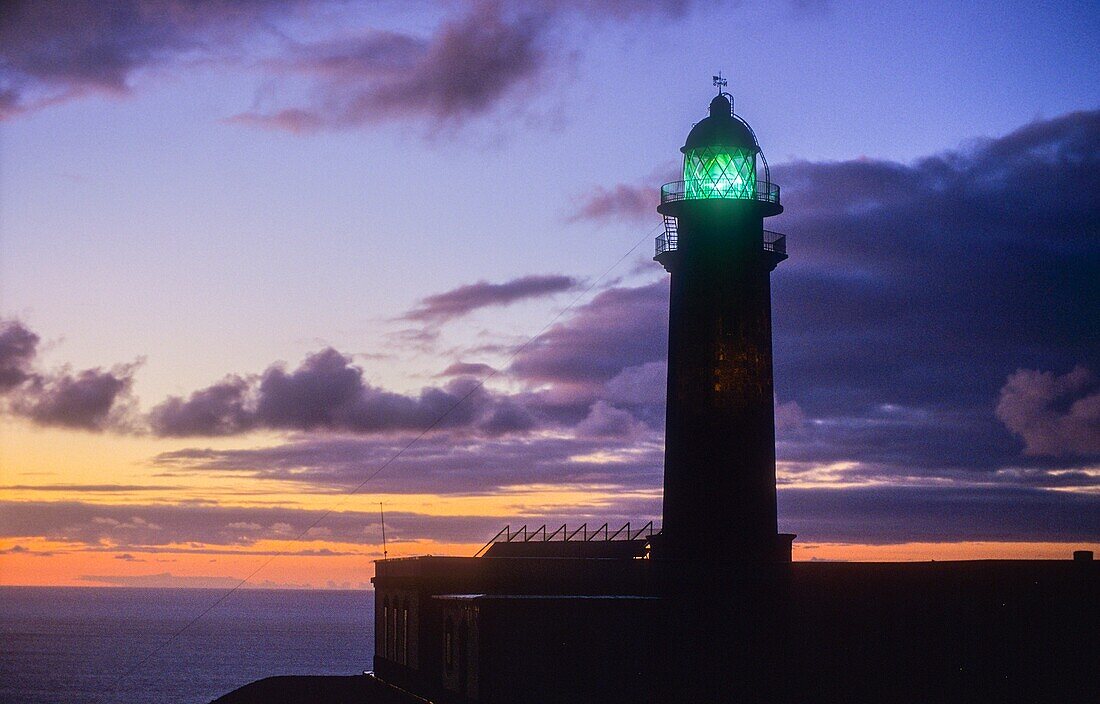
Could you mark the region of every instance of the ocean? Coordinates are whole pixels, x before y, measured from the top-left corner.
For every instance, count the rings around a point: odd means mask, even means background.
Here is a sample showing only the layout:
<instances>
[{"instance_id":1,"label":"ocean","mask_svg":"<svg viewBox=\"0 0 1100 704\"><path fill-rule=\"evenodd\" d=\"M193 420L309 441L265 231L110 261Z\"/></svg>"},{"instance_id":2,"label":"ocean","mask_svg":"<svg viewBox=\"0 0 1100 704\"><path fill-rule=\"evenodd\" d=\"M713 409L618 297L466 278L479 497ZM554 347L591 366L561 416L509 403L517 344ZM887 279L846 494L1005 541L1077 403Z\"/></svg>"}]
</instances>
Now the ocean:
<instances>
[{"instance_id":1,"label":"ocean","mask_svg":"<svg viewBox=\"0 0 1100 704\"><path fill-rule=\"evenodd\" d=\"M220 590L192 589L73 588L0 587L0 701L4 704L151 704L203 704L244 684L263 677L284 674L357 674L370 667L373 644L373 591L238 590L127 677L122 677L222 595Z\"/></svg>"}]
</instances>

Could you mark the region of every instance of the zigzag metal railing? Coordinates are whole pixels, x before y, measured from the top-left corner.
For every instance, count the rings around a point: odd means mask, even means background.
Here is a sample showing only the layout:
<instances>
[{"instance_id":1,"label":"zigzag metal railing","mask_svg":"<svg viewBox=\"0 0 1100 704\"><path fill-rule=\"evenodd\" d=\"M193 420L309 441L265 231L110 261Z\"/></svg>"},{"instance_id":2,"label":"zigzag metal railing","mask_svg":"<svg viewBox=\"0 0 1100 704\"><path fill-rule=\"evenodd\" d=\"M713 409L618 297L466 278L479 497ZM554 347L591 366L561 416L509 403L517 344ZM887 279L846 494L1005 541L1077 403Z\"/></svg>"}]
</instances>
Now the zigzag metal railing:
<instances>
[{"instance_id":1,"label":"zigzag metal railing","mask_svg":"<svg viewBox=\"0 0 1100 704\"><path fill-rule=\"evenodd\" d=\"M570 531L565 523L549 533L546 523L532 530L525 524L512 532L510 525L505 526L476 553L474 557L479 557L494 544L500 542L592 542L598 540L607 542L614 541L632 541L644 536L649 537L654 534L653 521L649 521L638 530L632 530L630 521L612 533L607 522L592 531L589 530L587 522Z\"/></svg>"}]
</instances>

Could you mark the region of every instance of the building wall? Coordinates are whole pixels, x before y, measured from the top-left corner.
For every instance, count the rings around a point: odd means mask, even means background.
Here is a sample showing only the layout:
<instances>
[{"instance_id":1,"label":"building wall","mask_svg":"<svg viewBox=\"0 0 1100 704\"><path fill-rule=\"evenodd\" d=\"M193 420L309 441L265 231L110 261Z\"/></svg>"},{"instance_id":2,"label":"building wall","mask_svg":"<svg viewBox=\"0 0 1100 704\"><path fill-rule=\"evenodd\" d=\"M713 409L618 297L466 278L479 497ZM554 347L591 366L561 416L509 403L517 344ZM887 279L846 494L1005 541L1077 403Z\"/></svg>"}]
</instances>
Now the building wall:
<instances>
[{"instance_id":1,"label":"building wall","mask_svg":"<svg viewBox=\"0 0 1100 704\"><path fill-rule=\"evenodd\" d=\"M479 679L480 675L480 608L475 602L450 600L445 602L441 608L443 623L443 641L441 645L442 673L442 687L460 699L471 701L480 701Z\"/></svg>"},{"instance_id":2,"label":"building wall","mask_svg":"<svg viewBox=\"0 0 1100 704\"><path fill-rule=\"evenodd\" d=\"M728 700L781 702L881 701L907 702L1006 701L1083 701L1078 692L1092 686L1100 644L1100 562L996 561L937 563L793 563L750 578L719 582L712 571L692 580L684 565L648 565L667 572L664 592L654 599L583 599L581 588L602 571L603 581L593 589L607 595L624 565L557 565L556 577L527 559L449 562L435 558L421 564L379 566L377 623L387 602L411 605L407 665L386 658L386 645L376 645L375 669L379 676L437 702L484 702L619 701L623 702ZM453 622L451 666L447 666L444 625L449 616ZM529 598L484 588L494 584L524 587ZM545 594L569 585L578 587L573 596ZM432 598L466 591L467 597Z\"/></svg>"},{"instance_id":3,"label":"building wall","mask_svg":"<svg viewBox=\"0 0 1100 704\"><path fill-rule=\"evenodd\" d=\"M421 595L418 590L412 589L385 588L376 590L375 612L374 616L375 630L375 660L383 659L388 665L410 670L420 669L421 619Z\"/></svg>"}]
</instances>

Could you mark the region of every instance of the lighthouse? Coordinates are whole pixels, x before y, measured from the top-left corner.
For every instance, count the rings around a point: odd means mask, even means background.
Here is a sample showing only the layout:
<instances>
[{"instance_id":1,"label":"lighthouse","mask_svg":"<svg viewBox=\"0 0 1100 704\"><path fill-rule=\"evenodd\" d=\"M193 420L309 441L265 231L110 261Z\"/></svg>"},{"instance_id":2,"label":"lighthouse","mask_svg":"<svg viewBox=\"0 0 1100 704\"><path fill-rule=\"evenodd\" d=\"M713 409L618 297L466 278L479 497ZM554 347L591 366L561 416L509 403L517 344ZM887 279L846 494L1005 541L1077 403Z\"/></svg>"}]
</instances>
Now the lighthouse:
<instances>
[{"instance_id":1,"label":"lighthouse","mask_svg":"<svg viewBox=\"0 0 1100 704\"><path fill-rule=\"evenodd\" d=\"M722 90L727 82L717 75L718 94L710 101L709 114L691 129L684 144L682 178L662 186L658 212L664 217L665 231L657 238L655 259L671 274L670 291L663 522L663 532L654 543L654 557L667 560L732 564L789 562L792 536L777 533L770 275L787 256L785 237L764 228L764 219L782 213L779 186L772 182L766 159L749 124L734 112L732 96Z\"/></svg>"}]
</instances>

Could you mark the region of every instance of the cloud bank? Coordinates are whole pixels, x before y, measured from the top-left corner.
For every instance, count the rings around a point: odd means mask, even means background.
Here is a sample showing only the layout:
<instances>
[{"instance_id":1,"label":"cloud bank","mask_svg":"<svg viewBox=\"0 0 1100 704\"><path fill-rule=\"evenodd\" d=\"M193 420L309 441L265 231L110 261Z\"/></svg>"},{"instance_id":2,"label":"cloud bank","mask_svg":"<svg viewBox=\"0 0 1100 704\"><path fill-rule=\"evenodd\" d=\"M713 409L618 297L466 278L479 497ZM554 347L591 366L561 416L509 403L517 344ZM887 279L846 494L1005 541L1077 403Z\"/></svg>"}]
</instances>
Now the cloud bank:
<instances>
[{"instance_id":1,"label":"cloud bank","mask_svg":"<svg viewBox=\"0 0 1100 704\"><path fill-rule=\"evenodd\" d=\"M537 83L568 58L547 36L575 22L630 21L645 17L679 18L696 3L605 0L600 2L475 0L461 3L436 3L445 16L426 34L377 28L384 20L371 14L364 29L359 7L334 0L73 0L63 3L10 0L0 16L0 120L93 94L122 96L130 94L141 77L160 71L179 71L190 63L240 67L260 64L268 82L302 85L306 97L297 103L269 110L253 109L228 118L229 122L297 133L358 127L386 121L422 120L438 130L528 99ZM315 40L318 26L328 33Z\"/></svg>"},{"instance_id":2,"label":"cloud bank","mask_svg":"<svg viewBox=\"0 0 1100 704\"><path fill-rule=\"evenodd\" d=\"M72 0L63 3L11 0L0 14L0 121L42 107L94 93L117 95L130 94L136 74L186 60L214 57L240 45L250 33L308 3L303 0L211 0L203 3L184 0Z\"/></svg>"},{"instance_id":3,"label":"cloud bank","mask_svg":"<svg viewBox=\"0 0 1100 704\"><path fill-rule=\"evenodd\" d=\"M482 308L508 305L518 301L538 298L571 290L577 286L577 279L562 275L528 275L500 283L492 283L484 281L458 287L452 290L426 297L418 306L403 316L405 320L436 323L448 321Z\"/></svg>"},{"instance_id":4,"label":"cloud bank","mask_svg":"<svg viewBox=\"0 0 1100 704\"><path fill-rule=\"evenodd\" d=\"M15 415L24 417L39 425L94 431L127 429L131 423L133 400L130 393L137 363L117 365L109 370L95 368L74 372L64 369L47 372L36 371L38 336L18 320L0 320L0 407Z\"/></svg>"},{"instance_id":5,"label":"cloud bank","mask_svg":"<svg viewBox=\"0 0 1100 704\"><path fill-rule=\"evenodd\" d=\"M790 233L791 259L776 271L773 282L781 513L791 530L823 540L1094 539L1098 476L1096 331L1099 327L1100 213L1093 194L1100 192L1100 112L1093 110L1030 124L1010 134L907 164L871 160L777 165L788 209L775 226ZM465 395L470 395L374 481L378 491L475 494L538 484L585 486L652 495L660 486L668 283L640 286L615 285L574 310L498 371L509 391L480 387L465 374L485 370L456 363L469 353L440 361L447 382L407 395L372 386L348 355L332 349L318 351L296 367L275 363L258 374L232 376L189 395L162 401L147 415L150 432L174 437L233 436L260 430L283 432L286 440L264 448L210 449L195 441L155 459L169 474L235 473L256 478L298 482L304 491L341 491L355 485ZM105 429L126 388L123 372L44 372L36 366L37 335L18 322L0 326L0 373L8 410L37 422ZM427 298L417 310L436 321L558 289L527 277L502 284L479 283ZM124 516L110 515L125 530L142 531ZM656 510L626 503L606 510Z\"/></svg>"}]
</instances>

